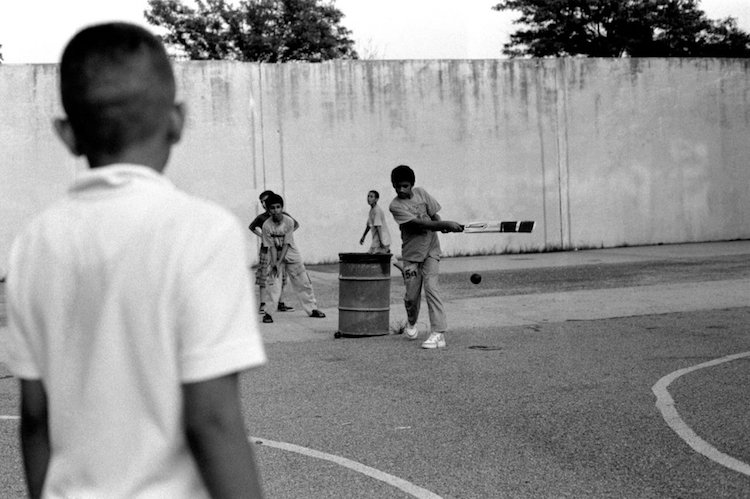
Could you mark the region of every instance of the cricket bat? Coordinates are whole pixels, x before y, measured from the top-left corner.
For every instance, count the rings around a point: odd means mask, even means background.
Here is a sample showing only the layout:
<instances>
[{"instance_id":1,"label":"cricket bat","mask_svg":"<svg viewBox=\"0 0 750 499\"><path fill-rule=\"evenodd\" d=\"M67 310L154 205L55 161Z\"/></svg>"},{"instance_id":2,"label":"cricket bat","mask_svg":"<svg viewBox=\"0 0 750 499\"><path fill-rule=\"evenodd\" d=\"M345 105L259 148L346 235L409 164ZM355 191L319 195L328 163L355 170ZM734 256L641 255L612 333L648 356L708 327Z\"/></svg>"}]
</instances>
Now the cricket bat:
<instances>
[{"instance_id":1,"label":"cricket bat","mask_svg":"<svg viewBox=\"0 0 750 499\"><path fill-rule=\"evenodd\" d=\"M464 233L494 233L498 232L505 233L530 233L534 230L535 222L533 221L475 221L464 224Z\"/></svg>"}]
</instances>

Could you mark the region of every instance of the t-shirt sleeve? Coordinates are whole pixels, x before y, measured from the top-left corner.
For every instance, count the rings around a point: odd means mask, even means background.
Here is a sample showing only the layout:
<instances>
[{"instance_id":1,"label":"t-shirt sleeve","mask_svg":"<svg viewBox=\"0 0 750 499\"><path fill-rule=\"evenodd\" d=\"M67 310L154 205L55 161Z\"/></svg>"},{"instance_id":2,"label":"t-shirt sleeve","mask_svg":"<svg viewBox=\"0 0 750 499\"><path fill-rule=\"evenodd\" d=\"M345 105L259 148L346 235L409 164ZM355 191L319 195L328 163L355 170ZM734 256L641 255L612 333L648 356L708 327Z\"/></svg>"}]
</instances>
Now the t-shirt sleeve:
<instances>
[{"instance_id":1,"label":"t-shirt sleeve","mask_svg":"<svg viewBox=\"0 0 750 499\"><path fill-rule=\"evenodd\" d=\"M262 228L262 226L264 222L264 218L263 214L262 214L255 217L248 227L251 231L255 228Z\"/></svg>"},{"instance_id":2,"label":"t-shirt sleeve","mask_svg":"<svg viewBox=\"0 0 750 499\"><path fill-rule=\"evenodd\" d=\"M441 210L441 206L434 197L432 197L426 190L421 190L426 206L427 214L431 217L436 214Z\"/></svg>"},{"instance_id":3,"label":"t-shirt sleeve","mask_svg":"<svg viewBox=\"0 0 750 499\"><path fill-rule=\"evenodd\" d=\"M243 236L239 224L226 214L225 220L216 221L186 253L181 282L179 317L180 367L182 382L196 382L214 378L262 364L267 361L254 311L255 307L246 263L247 258Z\"/></svg>"},{"instance_id":4,"label":"t-shirt sleeve","mask_svg":"<svg viewBox=\"0 0 750 499\"><path fill-rule=\"evenodd\" d=\"M17 240L11 251L11 258L9 268L9 273L6 284L6 310L8 322L8 333L5 345L7 353L7 366L13 375L21 379L41 379L42 375L40 367L36 361L32 352L32 326L24 321L19 308L22 301L17 295L18 288L22 285L19 279L20 272L16 272L18 268L18 259L14 258L14 254L23 250L18 247L19 244ZM0 348L2 341L0 339Z\"/></svg>"},{"instance_id":5,"label":"t-shirt sleeve","mask_svg":"<svg viewBox=\"0 0 750 499\"><path fill-rule=\"evenodd\" d=\"M287 244L293 247L295 243L294 234L295 228L295 224L294 220L289 216L285 216L284 221L283 227L284 233L284 244Z\"/></svg>"},{"instance_id":6,"label":"t-shirt sleeve","mask_svg":"<svg viewBox=\"0 0 750 499\"><path fill-rule=\"evenodd\" d=\"M390 204L389 209L397 224L401 225L415 219L415 215L410 212L396 199Z\"/></svg>"},{"instance_id":7,"label":"t-shirt sleeve","mask_svg":"<svg viewBox=\"0 0 750 499\"><path fill-rule=\"evenodd\" d=\"M264 223L261 228L262 232L262 245L269 248L273 246L273 241L271 235L270 228Z\"/></svg>"},{"instance_id":8,"label":"t-shirt sleeve","mask_svg":"<svg viewBox=\"0 0 750 499\"><path fill-rule=\"evenodd\" d=\"M370 225L373 226L381 226L385 223L383 210L376 206L376 209L372 210L371 220Z\"/></svg>"}]
</instances>

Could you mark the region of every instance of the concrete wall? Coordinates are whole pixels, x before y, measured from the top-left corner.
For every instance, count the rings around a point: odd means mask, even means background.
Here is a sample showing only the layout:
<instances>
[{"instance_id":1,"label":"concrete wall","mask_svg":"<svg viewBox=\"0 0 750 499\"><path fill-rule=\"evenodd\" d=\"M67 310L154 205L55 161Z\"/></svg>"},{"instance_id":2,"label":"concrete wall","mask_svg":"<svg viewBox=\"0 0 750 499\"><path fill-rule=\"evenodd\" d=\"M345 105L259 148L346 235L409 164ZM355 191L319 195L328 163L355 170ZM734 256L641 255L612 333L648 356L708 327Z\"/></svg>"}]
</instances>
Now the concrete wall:
<instances>
[{"instance_id":1,"label":"concrete wall","mask_svg":"<svg viewBox=\"0 0 750 499\"><path fill-rule=\"evenodd\" d=\"M450 255L750 238L750 197L750 62L743 60L689 59L549 59L539 60L425 61L339 61L322 64L179 63L177 67L181 98L188 104L188 129L183 141L175 150L167 175L181 188L222 203L247 222L258 212L257 193L269 187L285 196L288 209L303 225L297 234L306 262L337 261L339 252L358 251L368 208L365 200L368 189L379 190L384 210L392 197L388 173L401 162L415 168L418 183L441 201L443 218L464 221L479 219L533 219L539 223L533 235L441 234L444 251ZM11 238L28 219L61 194L84 164L68 157L53 136L49 122L60 111L56 90L56 66L0 66L0 142L5 153L0 158L0 256L7 256ZM396 250L400 243L396 225L390 224ZM255 239L248 235L248 246L254 249Z\"/></svg>"}]
</instances>

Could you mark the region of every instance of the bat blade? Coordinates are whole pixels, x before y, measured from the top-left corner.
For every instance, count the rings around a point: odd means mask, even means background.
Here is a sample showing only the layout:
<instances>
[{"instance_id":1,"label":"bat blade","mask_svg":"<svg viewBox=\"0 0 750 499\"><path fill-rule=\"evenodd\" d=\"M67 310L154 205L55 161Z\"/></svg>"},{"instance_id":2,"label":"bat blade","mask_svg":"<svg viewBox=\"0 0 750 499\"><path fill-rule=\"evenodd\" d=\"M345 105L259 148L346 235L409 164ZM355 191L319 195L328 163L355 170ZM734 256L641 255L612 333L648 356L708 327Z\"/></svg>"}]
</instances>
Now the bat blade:
<instances>
[{"instance_id":1,"label":"bat blade","mask_svg":"<svg viewBox=\"0 0 750 499\"><path fill-rule=\"evenodd\" d=\"M508 233L510 232L529 233L533 231L535 225L535 221L475 221L464 224L464 233L493 233L497 232Z\"/></svg>"}]
</instances>

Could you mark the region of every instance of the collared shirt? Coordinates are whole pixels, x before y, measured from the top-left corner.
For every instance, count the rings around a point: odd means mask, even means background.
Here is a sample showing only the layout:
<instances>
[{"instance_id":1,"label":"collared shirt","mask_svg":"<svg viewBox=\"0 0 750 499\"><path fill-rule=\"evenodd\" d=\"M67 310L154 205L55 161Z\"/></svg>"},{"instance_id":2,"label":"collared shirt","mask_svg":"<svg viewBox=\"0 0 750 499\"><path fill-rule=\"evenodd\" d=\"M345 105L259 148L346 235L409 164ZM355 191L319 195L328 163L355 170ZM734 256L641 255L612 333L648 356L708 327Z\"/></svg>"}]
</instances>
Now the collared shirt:
<instances>
[{"instance_id":1,"label":"collared shirt","mask_svg":"<svg viewBox=\"0 0 750 499\"><path fill-rule=\"evenodd\" d=\"M19 379L41 379L47 392L52 453L45 486L45 497L208 497L207 492L185 440L181 384L211 379L264 363L265 355L253 312L255 307L247 272L244 233L238 221L223 208L178 191L166 178L148 167L121 164L93 169L80 176L64 199L35 219L15 240L11 253L7 284L9 368Z\"/></svg>"}]
</instances>

